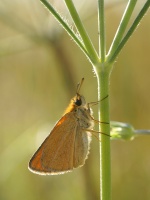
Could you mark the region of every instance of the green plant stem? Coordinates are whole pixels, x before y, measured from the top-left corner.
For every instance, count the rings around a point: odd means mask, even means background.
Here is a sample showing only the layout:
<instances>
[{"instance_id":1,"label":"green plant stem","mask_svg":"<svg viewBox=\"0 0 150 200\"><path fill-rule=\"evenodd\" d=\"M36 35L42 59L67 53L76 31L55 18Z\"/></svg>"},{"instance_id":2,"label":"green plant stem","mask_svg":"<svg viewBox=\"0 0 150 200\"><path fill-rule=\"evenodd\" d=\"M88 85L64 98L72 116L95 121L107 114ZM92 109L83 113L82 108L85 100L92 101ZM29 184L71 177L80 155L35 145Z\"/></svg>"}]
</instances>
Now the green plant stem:
<instances>
[{"instance_id":1,"label":"green plant stem","mask_svg":"<svg viewBox=\"0 0 150 200\"><path fill-rule=\"evenodd\" d=\"M78 12L77 12L73 2L71 1L73 0L65 0L65 2L71 15L77 29L82 39L87 51L91 57L93 62L92 62L93 64L98 62L99 60L98 56L94 47L86 31L78 14Z\"/></svg>"},{"instance_id":2,"label":"green plant stem","mask_svg":"<svg viewBox=\"0 0 150 200\"><path fill-rule=\"evenodd\" d=\"M113 63L116 59L116 58L120 52L123 48L124 46L127 42L137 27L145 14L150 6L150 0L146 0L148 1L146 2L138 15L131 26L126 34L118 46L112 54L112 52L108 55L107 60L108 63Z\"/></svg>"},{"instance_id":3,"label":"green plant stem","mask_svg":"<svg viewBox=\"0 0 150 200\"><path fill-rule=\"evenodd\" d=\"M129 1L123 15L118 28L116 32L115 36L109 51L108 53L108 57L113 54L121 41L124 33L128 24L134 9L137 2L137 0L129 0Z\"/></svg>"},{"instance_id":4,"label":"green plant stem","mask_svg":"<svg viewBox=\"0 0 150 200\"><path fill-rule=\"evenodd\" d=\"M105 39L105 28L104 13L104 0L98 0L98 25L99 41L99 54L101 58L101 63L104 63L105 59L106 52Z\"/></svg>"},{"instance_id":5,"label":"green plant stem","mask_svg":"<svg viewBox=\"0 0 150 200\"><path fill-rule=\"evenodd\" d=\"M112 65L116 59L116 58L132 34L142 18L148 9L150 5L150 0L147 1L141 11L138 15L134 22L129 29L125 36L124 35L127 26L132 14L134 8L136 4L137 0L130 0L125 11L116 34L109 51L108 55L106 60L105 47L105 35L104 12L104 0L98 0L98 14L99 48L101 59L99 58L87 33L74 6L72 0L64 0L66 4L82 40L78 37L65 21L56 11L46 0L40 0L49 10L64 28L67 31L89 59L94 66L93 67L98 79L98 99L100 100L108 95L108 98L107 98L99 104L99 120L103 122L110 122L109 99L109 78L112 67ZM102 134L100 134L100 192L101 200L111 200L111 172L110 137ZM99 128L102 133L110 134L110 124L101 123Z\"/></svg>"},{"instance_id":6,"label":"green plant stem","mask_svg":"<svg viewBox=\"0 0 150 200\"><path fill-rule=\"evenodd\" d=\"M110 151L110 137L102 134L100 134L100 194L101 200L110 200L111 198L111 161L110 156L111 158ZM98 100L102 99L103 98L108 95L108 98L100 102L99 107L99 121L108 122L110 123L109 110L109 77L111 69L109 65L109 67L105 66L103 69L105 70L98 70L101 68L99 67L97 65L96 70L97 68L98 87ZM110 124L105 124L101 123L99 129L100 127L100 132L106 133L110 135Z\"/></svg>"},{"instance_id":7,"label":"green plant stem","mask_svg":"<svg viewBox=\"0 0 150 200\"><path fill-rule=\"evenodd\" d=\"M78 45L89 59L90 60L91 60L91 56L90 55L87 51L85 45L81 42L77 36L65 21L58 13L53 7L47 0L40 0L51 13L58 21L61 25L67 32Z\"/></svg>"}]
</instances>

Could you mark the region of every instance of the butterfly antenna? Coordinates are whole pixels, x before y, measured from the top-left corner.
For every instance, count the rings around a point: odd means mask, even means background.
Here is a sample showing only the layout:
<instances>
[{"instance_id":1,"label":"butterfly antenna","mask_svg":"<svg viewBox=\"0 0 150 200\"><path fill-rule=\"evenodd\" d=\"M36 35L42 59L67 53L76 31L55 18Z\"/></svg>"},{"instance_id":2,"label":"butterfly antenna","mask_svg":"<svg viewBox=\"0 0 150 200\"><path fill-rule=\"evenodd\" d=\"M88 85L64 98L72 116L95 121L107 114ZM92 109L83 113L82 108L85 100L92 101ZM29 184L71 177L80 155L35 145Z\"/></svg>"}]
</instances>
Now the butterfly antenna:
<instances>
[{"instance_id":1,"label":"butterfly antenna","mask_svg":"<svg viewBox=\"0 0 150 200\"><path fill-rule=\"evenodd\" d=\"M84 80L84 78L82 78L80 83L78 83L77 88L77 89L76 93L79 94L79 92Z\"/></svg>"}]
</instances>

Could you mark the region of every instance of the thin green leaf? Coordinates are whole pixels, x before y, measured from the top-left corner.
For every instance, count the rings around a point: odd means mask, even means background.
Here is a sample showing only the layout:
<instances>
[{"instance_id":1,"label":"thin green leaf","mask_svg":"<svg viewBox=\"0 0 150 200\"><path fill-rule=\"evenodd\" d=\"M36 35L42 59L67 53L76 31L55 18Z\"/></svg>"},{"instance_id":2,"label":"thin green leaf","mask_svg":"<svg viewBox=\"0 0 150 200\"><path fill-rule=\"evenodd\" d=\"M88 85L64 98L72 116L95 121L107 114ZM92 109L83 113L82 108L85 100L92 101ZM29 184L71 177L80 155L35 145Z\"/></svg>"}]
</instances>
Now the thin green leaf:
<instances>
[{"instance_id":1,"label":"thin green leaf","mask_svg":"<svg viewBox=\"0 0 150 200\"><path fill-rule=\"evenodd\" d=\"M131 36L135 30L145 14L150 6L150 0L147 0L147 1L136 18L126 34L119 45L118 46L118 47L114 53L112 54L110 58L108 58L107 62L109 63L113 63L120 52Z\"/></svg>"},{"instance_id":2,"label":"thin green leaf","mask_svg":"<svg viewBox=\"0 0 150 200\"><path fill-rule=\"evenodd\" d=\"M91 60L91 56L90 55L87 51L83 43L82 42L77 36L74 32L64 20L60 15L52 6L47 0L40 0L53 15L58 21L67 32L78 45L89 59L90 60Z\"/></svg>"},{"instance_id":3,"label":"thin green leaf","mask_svg":"<svg viewBox=\"0 0 150 200\"><path fill-rule=\"evenodd\" d=\"M123 35L125 32L126 28L128 24L134 9L137 2L137 0L130 0L127 5L121 20L119 26L117 30L113 41L109 50L108 55L108 60L110 56L111 58L111 55L113 55L117 48L123 37Z\"/></svg>"},{"instance_id":4,"label":"thin green leaf","mask_svg":"<svg viewBox=\"0 0 150 200\"><path fill-rule=\"evenodd\" d=\"M87 51L91 57L93 61L93 63L95 63L99 61L99 59L95 49L85 29L82 22L74 5L72 1L73 0L65 0L65 2L71 15L77 29L82 39Z\"/></svg>"}]
</instances>

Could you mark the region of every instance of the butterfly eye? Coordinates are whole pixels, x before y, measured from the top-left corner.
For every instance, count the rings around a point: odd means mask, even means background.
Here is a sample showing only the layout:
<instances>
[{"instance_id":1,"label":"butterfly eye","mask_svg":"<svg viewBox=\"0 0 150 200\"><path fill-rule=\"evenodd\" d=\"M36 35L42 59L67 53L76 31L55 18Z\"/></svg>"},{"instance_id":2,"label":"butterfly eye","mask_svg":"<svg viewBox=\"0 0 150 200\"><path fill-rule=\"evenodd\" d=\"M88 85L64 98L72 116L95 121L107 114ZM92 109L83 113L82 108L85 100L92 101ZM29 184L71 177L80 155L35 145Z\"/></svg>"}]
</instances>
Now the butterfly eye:
<instances>
[{"instance_id":1,"label":"butterfly eye","mask_svg":"<svg viewBox=\"0 0 150 200\"><path fill-rule=\"evenodd\" d=\"M75 103L78 107L79 106L82 104L81 98L77 99L76 99Z\"/></svg>"}]
</instances>

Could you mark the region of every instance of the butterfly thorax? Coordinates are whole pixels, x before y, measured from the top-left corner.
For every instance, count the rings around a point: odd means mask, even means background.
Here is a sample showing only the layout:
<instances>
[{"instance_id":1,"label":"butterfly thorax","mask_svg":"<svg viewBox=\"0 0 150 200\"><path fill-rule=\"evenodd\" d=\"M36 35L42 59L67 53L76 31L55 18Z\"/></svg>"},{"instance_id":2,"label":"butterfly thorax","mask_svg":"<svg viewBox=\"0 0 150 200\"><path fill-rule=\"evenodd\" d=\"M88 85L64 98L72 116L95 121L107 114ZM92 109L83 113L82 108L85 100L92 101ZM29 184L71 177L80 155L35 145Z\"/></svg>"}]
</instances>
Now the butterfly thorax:
<instances>
[{"instance_id":1,"label":"butterfly thorax","mask_svg":"<svg viewBox=\"0 0 150 200\"><path fill-rule=\"evenodd\" d=\"M92 129L94 125L93 121L93 117L92 116L93 112L91 108L90 109L89 104L86 103L85 98L81 95L77 94L74 98L73 101L74 99L74 107L75 107L73 111L74 112L77 119L80 125L80 127L87 129Z\"/></svg>"}]
</instances>

